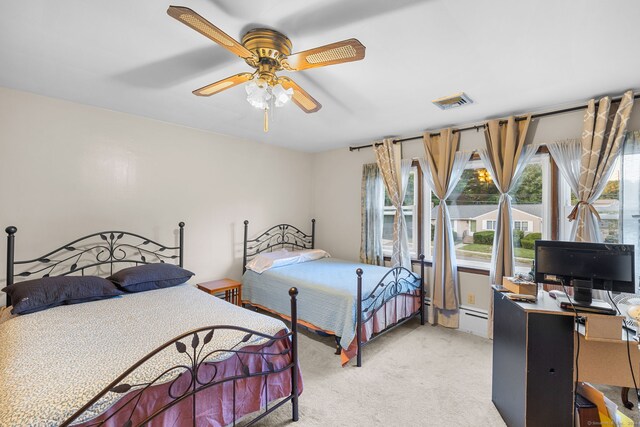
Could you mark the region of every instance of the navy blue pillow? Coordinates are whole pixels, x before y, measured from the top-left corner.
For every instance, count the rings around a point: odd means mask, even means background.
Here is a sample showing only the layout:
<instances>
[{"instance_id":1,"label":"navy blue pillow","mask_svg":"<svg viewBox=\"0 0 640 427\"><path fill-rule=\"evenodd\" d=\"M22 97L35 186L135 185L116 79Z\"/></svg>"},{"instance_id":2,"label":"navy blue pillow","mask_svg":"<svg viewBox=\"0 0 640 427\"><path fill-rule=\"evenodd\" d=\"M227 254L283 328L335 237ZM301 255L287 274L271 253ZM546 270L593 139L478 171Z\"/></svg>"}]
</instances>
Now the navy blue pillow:
<instances>
[{"instance_id":1,"label":"navy blue pillow","mask_svg":"<svg viewBox=\"0 0 640 427\"><path fill-rule=\"evenodd\" d=\"M162 263L153 263L127 268L119 271L107 278L115 284L119 288L128 292L139 292L170 287L184 283L195 274L174 264Z\"/></svg>"},{"instance_id":2,"label":"navy blue pillow","mask_svg":"<svg viewBox=\"0 0 640 427\"><path fill-rule=\"evenodd\" d=\"M13 308L11 314L27 314L62 305L73 304L98 300L114 297L124 293L119 290L109 281L103 278L95 276L58 276L56 277L48 277L15 283L2 289L11 299Z\"/></svg>"}]
</instances>

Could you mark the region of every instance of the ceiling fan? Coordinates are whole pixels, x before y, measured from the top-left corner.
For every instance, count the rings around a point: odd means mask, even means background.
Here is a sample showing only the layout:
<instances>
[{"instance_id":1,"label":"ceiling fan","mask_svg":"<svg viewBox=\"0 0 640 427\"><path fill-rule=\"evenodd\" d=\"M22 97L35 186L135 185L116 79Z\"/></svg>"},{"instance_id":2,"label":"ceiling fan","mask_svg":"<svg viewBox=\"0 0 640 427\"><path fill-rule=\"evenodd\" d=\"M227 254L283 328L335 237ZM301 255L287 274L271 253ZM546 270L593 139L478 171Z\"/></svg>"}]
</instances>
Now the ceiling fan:
<instances>
[{"instance_id":1,"label":"ceiling fan","mask_svg":"<svg viewBox=\"0 0 640 427\"><path fill-rule=\"evenodd\" d=\"M268 132L268 110L285 105L290 99L306 113L312 113L321 109L321 104L290 78L276 75L280 70L295 71L361 60L365 57L365 48L357 39L349 39L308 50L291 54L292 44L288 37L273 29L258 28L248 31L242 38L241 43L231 37L189 8L178 6L170 6L167 11L169 15L242 58L250 66L257 70L252 73L246 72L237 74L192 91L196 96L210 96L246 82L247 100L252 106L264 110L264 130Z\"/></svg>"}]
</instances>

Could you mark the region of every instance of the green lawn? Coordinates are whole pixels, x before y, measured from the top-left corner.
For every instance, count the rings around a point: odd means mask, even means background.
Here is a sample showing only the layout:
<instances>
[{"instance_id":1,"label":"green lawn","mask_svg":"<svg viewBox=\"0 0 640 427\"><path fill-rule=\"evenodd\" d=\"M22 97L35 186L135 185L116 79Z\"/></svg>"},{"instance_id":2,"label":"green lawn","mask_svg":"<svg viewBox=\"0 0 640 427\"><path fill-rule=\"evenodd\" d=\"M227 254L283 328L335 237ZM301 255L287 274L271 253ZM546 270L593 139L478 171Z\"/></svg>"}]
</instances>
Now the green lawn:
<instances>
[{"instance_id":1,"label":"green lawn","mask_svg":"<svg viewBox=\"0 0 640 427\"><path fill-rule=\"evenodd\" d=\"M488 245L474 244L467 244L460 247L459 249L472 252L487 253L491 254L492 250L492 246ZM534 250L532 249L519 248L515 248L515 256L521 258L534 259Z\"/></svg>"}]
</instances>

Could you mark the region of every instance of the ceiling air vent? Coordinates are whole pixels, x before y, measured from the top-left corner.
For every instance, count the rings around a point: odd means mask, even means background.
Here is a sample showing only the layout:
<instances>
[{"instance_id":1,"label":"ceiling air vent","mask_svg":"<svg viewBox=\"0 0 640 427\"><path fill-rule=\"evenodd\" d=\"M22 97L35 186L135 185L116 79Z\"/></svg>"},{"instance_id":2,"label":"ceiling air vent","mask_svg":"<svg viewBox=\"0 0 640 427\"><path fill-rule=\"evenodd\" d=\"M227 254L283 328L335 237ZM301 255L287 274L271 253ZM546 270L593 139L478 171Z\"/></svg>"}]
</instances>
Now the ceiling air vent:
<instances>
[{"instance_id":1,"label":"ceiling air vent","mask_svg":"<svg viewBox=\"0 0 640 427\"><path fill-rule=\"evenodd\" d=\"M463 91L454 95L441 98L432 101L432 103L439 107L441 110L446 110L463 106L469 104L474 103Z\"/></svg>"}]
</instances>

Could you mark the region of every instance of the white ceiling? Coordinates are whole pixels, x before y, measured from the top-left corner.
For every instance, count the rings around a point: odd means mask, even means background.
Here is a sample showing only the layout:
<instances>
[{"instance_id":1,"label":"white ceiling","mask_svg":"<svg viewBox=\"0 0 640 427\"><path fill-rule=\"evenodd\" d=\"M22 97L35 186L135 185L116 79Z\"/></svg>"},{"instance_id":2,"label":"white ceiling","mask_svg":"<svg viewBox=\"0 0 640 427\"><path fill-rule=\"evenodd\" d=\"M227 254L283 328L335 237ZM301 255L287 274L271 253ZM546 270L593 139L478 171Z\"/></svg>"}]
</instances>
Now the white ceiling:
<instances>
[{"instance_id":1,"label":"white ceiling","mask_svg":"<svg viewBox=\"0 0 640 427\"><path fill-rule=\"evenodd\" d=\"M59 0L4 1L0 22L0 85L137 115L305 151L318 151L365 143L390 135L412 136L424 130L582 101L591 97L640 88L640 3L636 0L534 0L530 1L494 0L360 0L338 1L316 0L174 0L176 5L188 6L238 40L247 29L262 25L280 30L292 39L294 52L353 37L358 39L367 47L365 60L289 74L324 106L319 112L307 115L292 104L279 110L268 134L263 133L261 113L248 105L242 86L208 98L195 97L190 91L238 72L252 71L242 60L165 14L169 4L153 0ZM464 90L476 103L453 111L441 111L429 101Z\"/></svg>"}]
</instances>

